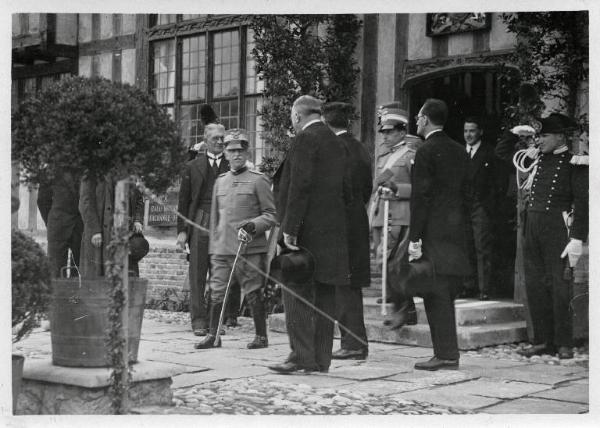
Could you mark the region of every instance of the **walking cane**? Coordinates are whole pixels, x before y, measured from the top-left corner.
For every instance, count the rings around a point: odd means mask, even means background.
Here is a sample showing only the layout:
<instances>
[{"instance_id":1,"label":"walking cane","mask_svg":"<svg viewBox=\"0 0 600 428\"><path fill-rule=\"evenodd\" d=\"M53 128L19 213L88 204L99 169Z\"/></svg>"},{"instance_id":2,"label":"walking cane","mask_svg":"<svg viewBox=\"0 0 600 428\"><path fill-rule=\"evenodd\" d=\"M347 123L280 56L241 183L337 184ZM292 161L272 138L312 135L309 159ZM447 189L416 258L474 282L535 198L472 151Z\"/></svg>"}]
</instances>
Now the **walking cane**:
<instances>
[{"instance_id":1,"label":"walking cane","mask_svg":"<svg viewBox=\"0 0 600 428\"><path fill-rule=\"evenodd\" d=\"M217 330L215 338L215 347L220 343L220 334L221 330L229 292L235 270L242 248L246 245L248 241L240 239L240 243L238 247L237 251L232 267L226 288L222 306L220 314L219 319Z\"/></svg>"},{"instance_id":2,"label":"walking cane","mask_svg":"<svg viewBox=\"0 0 600 428\"><path fill-rule=\"evenodd\" d=\"M381 314L385 316L387 315L387 308L386 304L387 298L387 272L388 242L389 212L389 200L384 198L384 216L383 231L382 254L382 293Z\"/></svg>"}]
</instances>

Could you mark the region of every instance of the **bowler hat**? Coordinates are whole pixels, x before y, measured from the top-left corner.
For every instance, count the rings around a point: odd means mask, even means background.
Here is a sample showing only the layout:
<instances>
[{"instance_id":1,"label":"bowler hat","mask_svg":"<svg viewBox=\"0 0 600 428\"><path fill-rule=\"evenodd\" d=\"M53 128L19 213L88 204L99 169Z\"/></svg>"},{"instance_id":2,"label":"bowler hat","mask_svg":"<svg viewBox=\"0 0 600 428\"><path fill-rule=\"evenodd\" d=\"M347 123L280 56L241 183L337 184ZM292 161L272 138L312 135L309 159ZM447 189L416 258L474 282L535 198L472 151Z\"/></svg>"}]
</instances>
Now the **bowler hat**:
<instances>
[{"instance_id":1,"label":"bowler hat","mask_svg":"<svg viewBox=\"0 0 600 428\"><path fill-rule=\"evenodd\" d=\"M407 257L403 257L399 264L399 270L395 276L395 281L390 282L392 288L403 295L407 295L411 296L416 295L422 296L424 294L429 293L433 290L434 270L433 263L424 256L419 259L409 262Z\"/></svg>"},{"instance_id":2,"label":"bowler hat","mask_svg":"<svg viewBox=\"0 0 600 428\"><path fill-rule=\"evenodd\" d=\"M132 259L136 261L140 260L148 254L149 250L149 243L145 238L142 233L138 232L132 235L129 240L129 252Z\"/></svg>"},{"instance_id":3,"label":"bowler hat","mask_svg":"<svg viewBox=\"0 0 600 428\"><path fill-rule=\"evenodd\" d=\"M557 113L553 113L548 116L540 120L541 126L540 134L546 134L561 133L565 131L570 128L574 128L575 124L570 118L562 114Z\"/></svg>"},{"instance_id":4,"label":"bowler hat","mask_svg":"<svg viewBox=\"0 0 600 428\"><path fill-rule=\"evenodd\" d=\"M275 279L280 282L306 283L311 281L313 277L315 269L315 262L314 257L311 252L304 248L300 247L297 251L286 249L271 261L270 269L271 275Z\"/></svg>"},{"instance_id":5,"label":"bowler hat","mask_svg":"<svg viewBox=\"0 0 600 428\"><path fill-rule=\"evenodd\" d=\"M225 148L230 150L237 149L248 149L249 145L249 140L248 135L246 130L239 128L235 128L227 131L224 137L224 142Z\"/></svg>"},{"instance_id":6,"label":"bowler hat","mask_svg":"<svg viewBox=\"0 0 600 428\"><path fill-rule=\"evenodd\" d=\"M380 125L379 132L396 128L397 126L401 126L406 127L408 123L408 115L406 111L398 108L386 108L381 110Z\"/></svg>"}]
</instances>

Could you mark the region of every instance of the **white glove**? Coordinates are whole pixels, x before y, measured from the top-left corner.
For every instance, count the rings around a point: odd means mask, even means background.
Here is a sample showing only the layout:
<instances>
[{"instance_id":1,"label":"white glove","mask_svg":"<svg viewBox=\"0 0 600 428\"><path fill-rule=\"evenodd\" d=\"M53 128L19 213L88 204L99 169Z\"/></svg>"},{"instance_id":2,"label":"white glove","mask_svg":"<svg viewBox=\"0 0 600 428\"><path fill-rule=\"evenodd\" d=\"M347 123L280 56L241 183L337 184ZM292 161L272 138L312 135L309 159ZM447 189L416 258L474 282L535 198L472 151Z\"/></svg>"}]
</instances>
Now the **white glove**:
<instances>
[{"instance_id":1,"label":"white glove","mask_svg":"<svg viewBox=\"0 0 600 428\"><path fill-rule=\"evenodd\" d=\"M420 238L418 242L410 242L409 245L408 250L409 258L409 262L411 261L420 259L422 256L422 242Z\"/></svg>"},{"instance_id":2,"label":"white glove","mask_svg":"<svg viewBox=\"0 0 600 428\"><path fill-rule=\"evenodd\" d=\"M238 231L238 233L237 237L239 241L242 241L247 243L251 241L252 241L253 238L252 235L242 228L241 227Z\"/></svg>"},{"instance_id":3,"label":"white glove","mask_svg":"<svg viewBox=\"0 0 600 428\"><path fill-rule=\"evenodd\" d=\"M570 267L575 267L578 261L582 254L582 241L577 239L570 239L569 243L566 246L561 255L561 259L568 255L569 263Z\"/></svg>"},{"instance_id":4,"label":"white glove","mask_svg":"<svg viewBox=\"0 0 600 428\"><path fill-rule=\"evenodd\" d=\"M539 153L539 148L538 148L534 146L528 148L525 153L527 157L528 157L531 159L535 159L538 157Z\"/></svg>"}]
</instances>

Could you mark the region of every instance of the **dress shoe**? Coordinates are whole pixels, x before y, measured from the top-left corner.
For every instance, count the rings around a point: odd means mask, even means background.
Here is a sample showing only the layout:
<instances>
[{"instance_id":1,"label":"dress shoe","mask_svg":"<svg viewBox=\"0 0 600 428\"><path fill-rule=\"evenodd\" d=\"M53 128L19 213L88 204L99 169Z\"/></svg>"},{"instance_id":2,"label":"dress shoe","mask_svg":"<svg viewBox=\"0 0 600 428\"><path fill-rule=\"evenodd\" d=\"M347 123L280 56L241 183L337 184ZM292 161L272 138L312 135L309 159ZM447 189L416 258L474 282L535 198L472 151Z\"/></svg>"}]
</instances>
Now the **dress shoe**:
<instances>
[{"instance_id":1,"label":"dress shoe","mask_svg":"<svg viewBox=\"0 0 600 428\"><path fill-rule=\"evenodd\" d=\"M407 324L414 325L417 323L416 316L416 311L408 311L408 304L404 304L401 308L392 312L391 318L384 320L384 325L389 326L393 330L399 329Z\"/></svg>"},{"instance_id":2,"label":"dress shoe","mask_svg":"<svg viewBox=\"0 0 600 428\"><path fill-rule=\"evenodd\" d=\"M196 349L208 349L217 347L221 347L221 342L220 338L217 340L215 335L209 334L203 339L203 340L195 344L194 347Z\"/></svg>"},{"instance_id":3,"label":"dress shoe","mask_svg":"<svg viewBox=\"0 0 600 428\"><path fill-rule=\"evenodd\" d=\"M290 374L294 372L303 371L304 373L308 373L322 370L317 366L313 367L304 367L295 363L286 361L286 362L279 364L268 366L268 368L278 373L283 374Z\"/></svg>"},{"instance_id":4,"label":"dress shoe","mask_svg":"<svg viewBox=\"0 0 600 428\"><path fill-rule=\"evenodd\" d=\"M574 357L574 354L572 348L568 347L562 346L558 348L558 358L561 359L570 359Z\"/></svg>"},{"instance_id":5,"label":"dress shoe","mask_svg":"<svg viewBox=\"0 0 600 428\"><path fill-rule=\"evenodd\" d=\"M554 354L555 350L553 347L546 344L537 344L527 348L515 351L520 355L528 358L536 355L549 354Z\"/></svg>"},{"instance_id":6,"label":"dress shoe","mask_svg":"<svg viewBox=\"0 0 600 428\"><path fill-rule=\"evenodd\" d=\"M368 352L365 348L354 350L346 349L342 348L332 353L332 359L345 359L360 360L364 360L368 357Z\"/></svg>"},{"instance_id":7,"label":"dress shoe","mask_svg":"<svg viewBox=\"0 0 600 428\"><path fill-rule=\"evenodd\" d=\"M418 362L413 366L417 370L422 370L435 371L441 369L454 370L458 369L459 365L459 360L450 360L440 359L434 356L430 360L422 362Z\"/></svg>"},{"instance_id":8,"label":"dress shoe","mask_svg":"<svg viewBox=\"0 0 600 428\"><path fill-rule=\"evenodd\" d=\"M236 317L230 317L232 316L226 318L225 325L228 327L236 327L239 325Z\"/></svg>"},{"instance_id":9,"label":"dress shoe","mask_svg":"<svg viewBox=\"0 0 600 428\"><path fill-rule=\"evenodd\" d=\"M247 348L250 349L255 349L264 348L268 347L268 340L266 336L263 336L255 335L253 341L247 344Z\"/></svg>"},{"instance_id":10,"label":"dress shoe","mask_svg":"<svg viewBox=\"0 0 600 428\"><path fill-rule=\"evenodd\" d=\"M208 329L206 328L194 328L193 330L193 334L196 336L206 336L208 333Z\"/></svg>"}]
</instances>

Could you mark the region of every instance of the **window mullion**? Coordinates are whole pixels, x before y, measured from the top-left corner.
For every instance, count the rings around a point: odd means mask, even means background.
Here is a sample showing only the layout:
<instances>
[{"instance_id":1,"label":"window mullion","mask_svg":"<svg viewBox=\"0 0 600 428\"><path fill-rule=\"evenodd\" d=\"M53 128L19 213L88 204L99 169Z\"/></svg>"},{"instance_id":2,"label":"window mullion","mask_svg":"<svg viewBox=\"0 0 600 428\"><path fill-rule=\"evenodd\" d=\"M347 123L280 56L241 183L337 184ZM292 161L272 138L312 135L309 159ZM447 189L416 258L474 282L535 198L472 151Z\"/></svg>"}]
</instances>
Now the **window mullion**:
<instances>
[{"instance_id":1,"label":"window mullion","mask_svg":"<svg viewBox=\"0 0 600 428\"><path fill-rule=\"evenodd\" d=\"M214 44L212 34L207 31L206 33L207 51L207 65L206 88L206 102L210 104L213 102L213 82L214 54L213 55Z\"/></svg>"},{"instance_id":2,"label":"window mullion","mask_svg":"<svg viewBox=\"0 0 600 428\"><path fill-rule=\"evenodd\" d=\"M247 45L247 32L245 27L241 26L239 27L240 37L240 44L239 73L238 78L239 76L238 107L239 123L241 128L246 128L245 117L245 104L246 82L246 67Z\"/></svg>"},{"instance_id":3,"label":"window mullion","mask_svg":"<svg viewBox=\"0 0 600 428\"><path fill-rule=\"evenodd\" d=\"M175 65L175 83L174 106L174 115L177 123L180 118L180 108L182 96L182 39L178 37L175 38L176 49L175 56L176 54Z\"/></svg>"}]
</instances>

